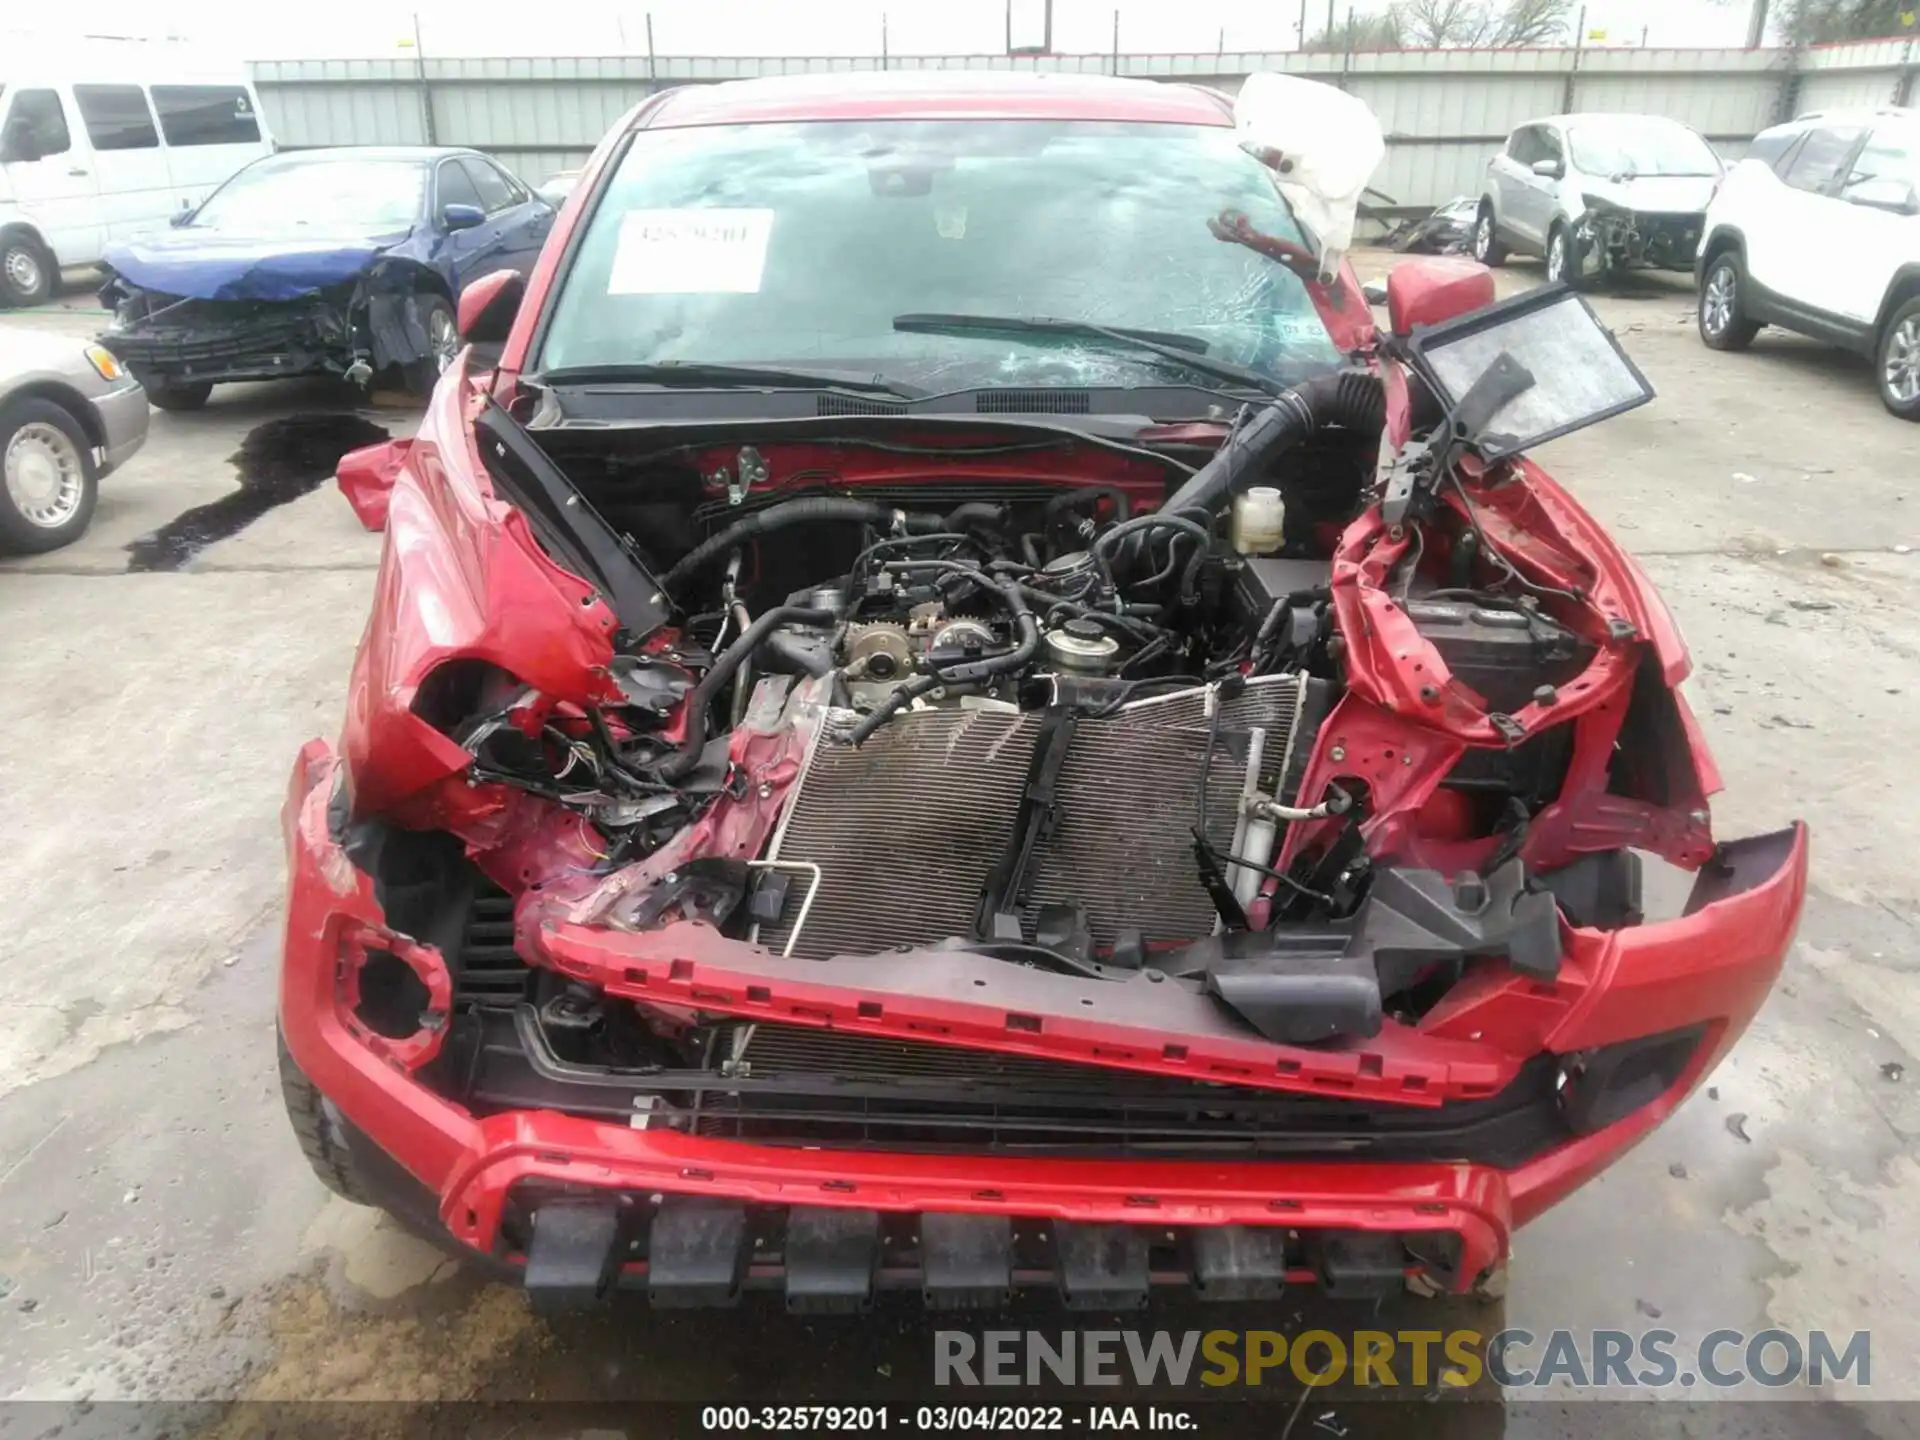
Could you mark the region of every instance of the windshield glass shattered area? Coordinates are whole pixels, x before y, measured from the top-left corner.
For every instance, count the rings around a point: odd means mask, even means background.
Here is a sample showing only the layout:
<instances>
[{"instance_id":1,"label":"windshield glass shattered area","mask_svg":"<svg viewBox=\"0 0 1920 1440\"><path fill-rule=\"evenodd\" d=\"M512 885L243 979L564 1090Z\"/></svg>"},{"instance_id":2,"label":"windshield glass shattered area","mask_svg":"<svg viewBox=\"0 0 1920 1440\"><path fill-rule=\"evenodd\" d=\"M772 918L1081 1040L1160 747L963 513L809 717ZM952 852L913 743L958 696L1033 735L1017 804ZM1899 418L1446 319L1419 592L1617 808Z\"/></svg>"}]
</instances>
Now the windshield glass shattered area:
<instances>
[{"instance_id":1,"label":"windshield glass shattered area","mask_svg":"<svg viewBox=\"0 0 1920 1440\"><path fill-rule=\"evenodd\" d=\"M1266 168L1242 151L1226 127L1045 121L861 121L703 127L639 132L593 217L551 313L540 363L543 370L670 361L834 366L939 389L991 384L1132 385L1167 382L1164 368L1148 358L1053 335L894 333L894 316L916 312L1058 318L1196 337L1210 354L1291 382L1340 361L1298 277L1251 249L1215 238L1206 222L1224 211L1241 211L1257 229L1301 245L1303 238Z\"/></svg>"},{"instance_id":2,"label":"windshield glass shattered area","mask_svg":"<svg viewBox=\"0 0 1920 1440\"><path fill-rule=\"evenodd\" d=\"M191 226L275 232L346 231L374 234L407 229L417 222L424 207L425 167L415 161L346 159L308 160L290 157L260 164L239 172L199 210Z\"/></svg>"},{"instance_id":3,"label":"windshield glass shattered area","mask_svg":"<svg viewBox=\"0 0 1920 1440\"><path fill-rule=\"evenodd\" d=\"M1713 151L1697 133L1675 122L1651 118L1625 118L1583 122L1569 130L1570 150L1575 167L1585 174L1603 176L1714 176L1720 172Z\"/></svg>"}]
</instances>

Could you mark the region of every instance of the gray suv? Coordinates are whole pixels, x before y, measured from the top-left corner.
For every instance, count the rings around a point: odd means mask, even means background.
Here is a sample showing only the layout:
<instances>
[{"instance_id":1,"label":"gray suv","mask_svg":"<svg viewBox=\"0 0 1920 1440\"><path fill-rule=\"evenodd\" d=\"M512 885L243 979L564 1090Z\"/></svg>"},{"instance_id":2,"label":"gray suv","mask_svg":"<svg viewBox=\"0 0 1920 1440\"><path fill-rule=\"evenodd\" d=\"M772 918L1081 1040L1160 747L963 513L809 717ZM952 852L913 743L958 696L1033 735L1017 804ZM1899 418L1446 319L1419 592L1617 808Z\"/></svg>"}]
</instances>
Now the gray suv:
<instances>
[{"instance_id":1,"label":"gray suv","mask_svg":"<svg viewBox=\"0 0 1920 1440\"><path fill-rule=\"evenodd\" d=\"M1544 256L1549 281L1589 287L1629 267L1690 270L1702 236L1704 212L1723 173L1723 164L1707 141L1689 127L1664 117L1636 114L1572 114L1541 119L1515 129L1503 150L1488 163L1474 229L1473 253L1484 264L1499 265L1509 252Z\"/></svg>"}]
</instances>

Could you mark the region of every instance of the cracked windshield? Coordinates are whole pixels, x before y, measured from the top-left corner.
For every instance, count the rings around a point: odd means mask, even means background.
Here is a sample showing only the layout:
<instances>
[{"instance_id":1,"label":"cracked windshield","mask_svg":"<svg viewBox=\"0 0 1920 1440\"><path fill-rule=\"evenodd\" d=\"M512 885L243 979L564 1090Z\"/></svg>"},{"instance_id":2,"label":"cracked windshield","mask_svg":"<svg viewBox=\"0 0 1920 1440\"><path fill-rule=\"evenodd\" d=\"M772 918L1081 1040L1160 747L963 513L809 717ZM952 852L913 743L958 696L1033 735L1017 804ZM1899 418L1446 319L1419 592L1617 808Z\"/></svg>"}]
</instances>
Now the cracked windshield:
<instances>
[{"instance_id":1,"label":"cracked windshield","mask_svg":"<svg viewBox=\"0 0 1920 1440\"><path fill-rule=\"evenodd\" d=\"M639 132L589 226L547 332L540 363L547 372L672 362L800 366L874 377L935 391L991 384L1120 386L1207 381L1170 360L1098 337L994 330L933 334L895 327L901 317L1044 318L1122 329L1286 383L1332 368L1339 360L1298 278L1269 258L1212 234L1208 219L1238 211L1259 231L1301 245L1303 237L1267 171L1225 127L1044 121L761 124Z\"/></svg>"}]
</instances>

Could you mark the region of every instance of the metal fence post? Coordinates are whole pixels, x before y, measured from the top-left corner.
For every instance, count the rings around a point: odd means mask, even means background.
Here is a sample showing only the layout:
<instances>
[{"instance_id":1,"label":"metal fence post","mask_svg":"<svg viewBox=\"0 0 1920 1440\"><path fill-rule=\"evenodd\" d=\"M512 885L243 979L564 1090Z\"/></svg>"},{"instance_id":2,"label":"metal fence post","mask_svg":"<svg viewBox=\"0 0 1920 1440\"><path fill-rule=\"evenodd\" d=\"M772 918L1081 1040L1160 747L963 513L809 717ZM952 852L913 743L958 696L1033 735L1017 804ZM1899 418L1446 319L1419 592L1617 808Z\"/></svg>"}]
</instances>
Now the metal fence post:
<instances>
[{"instance_id":1,"label":"metal fence post","mask_svg":"<svg viewBox=\"0 0 1920 1440\"><path fill-rule=\"evenodd\" d=\"M1576 99L1577 77L1584 39L1586 7L1582 5L1578 13L1574 38L1574 43L1563 85L1562 114L1571 114L1577 111Z\"/></svg>"},{"instance_id":2,"label":"metal fence post","mask_svg":"<svg viewBox=\"0 0 1920 1440\"><path fill-rule=\"evenodd\" d=\"M412 13L412 21L416 66L416 78L423 122L425 144L438 145L437 129L432 90L427 74L426 61L422 44L420 19L417 11Z\"/></svg>"},{"instance_id":3,"label":"metal fence post","mask_svg":"<svg viewBox=\"0 0 1920 1440\"><path fill-rule=\"evenodd\" d=\"M1120 11L1116 8L1113 13L1111 73L1117 77L1120 73Z\"/></svg>"},{"instance_id":4,"label":"metal fence post","mask_svg":"<svg viewBox=\"0 0 1920 1440\"><path fill-rule=\"evenodd\" d=\"M1793 119L1798 107L1798 97L1802 76L1802 61L1805 51L1804 43L1794 43L1785 53L1785 66L1779 91L1776 98L1774 119L1772 123L1784 123Z\"/></svg>"},{"instance_id":5,"label":"metal fence post","mask_svg":"<svg viewBox=\"0 0 1920 1440\"><path fill-rule=\"evenodd\" d=\"M1893 105L1905 107L1914 102L1917 61L1920 57L1920 37L1910 37L1907 42L1903 66L1896 82Z\"/></svg>"},{"instance_id":6,"label":"metal fence post","mask_svg":"<svg viewBox=\"0 0 1920 1440\"><path fill-rule=\"evenodd\" d=\"M646 14L646 24L648 71L650 83L657 82L657 63L654 38L653 18L650 11Z\"/></svg>"}]
</instances>

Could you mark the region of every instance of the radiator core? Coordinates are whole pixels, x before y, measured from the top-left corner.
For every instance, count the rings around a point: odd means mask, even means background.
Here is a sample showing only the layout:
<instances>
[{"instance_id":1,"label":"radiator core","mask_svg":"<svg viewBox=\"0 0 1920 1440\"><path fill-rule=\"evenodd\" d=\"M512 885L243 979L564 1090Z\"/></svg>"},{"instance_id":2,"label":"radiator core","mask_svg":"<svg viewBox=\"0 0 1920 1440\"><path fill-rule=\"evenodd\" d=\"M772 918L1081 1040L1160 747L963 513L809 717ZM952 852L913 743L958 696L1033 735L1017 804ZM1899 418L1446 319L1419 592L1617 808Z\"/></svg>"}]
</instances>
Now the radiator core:
<instances>
[{"instance_id":1,"label":"radiator core","mask_svg":"<svg viewBox=\"0 0 1920 1440\"><path fill-rule=\"evenodd\" d=\"M1009 848L1043 715L983 709L940 708L903 712L857 748L821 735L793 792L767 858L817 863L823 877L792 954L815 959L972 937L983 888ZM1107 719L1080 719L1059 780L1056 827L1037 852L1021 900L1028 935L1041 905L1076 903L1084 907L1097 946L1108 946L1125 930L1138 930L1148 942L1193 940L1213 931L1216 911L1199 878L1192 841L1208 732L1203 689L1132 703ZM1264 730L1260 787L1271 795L1290 758L1305 682L1300 675L1257 678L1223 704L1206 790L1206 835L1222 853L1231 848L1246 772L1251 728ZM787 917L760 930L760 942L777 951L785 945L799 906L790 904Z\"/></svg>"}]
</instances>

